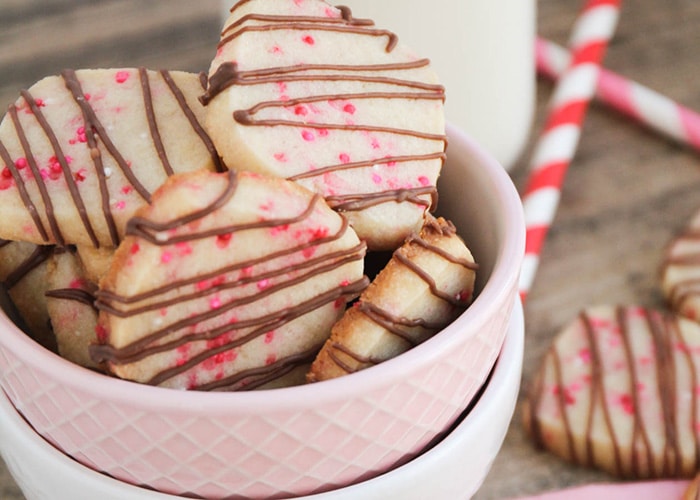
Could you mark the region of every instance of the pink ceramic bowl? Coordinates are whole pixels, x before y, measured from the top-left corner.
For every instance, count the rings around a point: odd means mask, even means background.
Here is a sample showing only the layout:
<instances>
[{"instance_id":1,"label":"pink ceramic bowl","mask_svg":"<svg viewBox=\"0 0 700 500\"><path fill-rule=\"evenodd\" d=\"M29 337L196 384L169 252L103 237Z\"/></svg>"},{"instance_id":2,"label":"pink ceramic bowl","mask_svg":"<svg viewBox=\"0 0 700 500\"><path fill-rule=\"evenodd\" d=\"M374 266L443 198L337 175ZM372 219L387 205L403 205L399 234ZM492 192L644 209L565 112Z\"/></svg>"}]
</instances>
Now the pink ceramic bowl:
<instances>
[{"instance_id":1,"label":"pink ceramic bowl","mask_svg":"<svg viewBox=\"0 0 700 500\"><path fill-rule=\"evenodd\" d=\"M212 498L276 498L316 493L374 477L412 459L453 424L483 384L501 348L516 295L518 277L524 250L524 225L519 197L504 169L461 132L450 127L448 158L439 187L441 213L452 219L480 264L477 298L465 313L432 339L393 360L349 376L312 385L266 391L235 393L182 392L140 385L103 376L74 365L41 348L22 333L5 314L0 314L0 385L15 406L39 434L63 452L87 466L121 480L167 493Z\"/></svg>"}]
</instances>

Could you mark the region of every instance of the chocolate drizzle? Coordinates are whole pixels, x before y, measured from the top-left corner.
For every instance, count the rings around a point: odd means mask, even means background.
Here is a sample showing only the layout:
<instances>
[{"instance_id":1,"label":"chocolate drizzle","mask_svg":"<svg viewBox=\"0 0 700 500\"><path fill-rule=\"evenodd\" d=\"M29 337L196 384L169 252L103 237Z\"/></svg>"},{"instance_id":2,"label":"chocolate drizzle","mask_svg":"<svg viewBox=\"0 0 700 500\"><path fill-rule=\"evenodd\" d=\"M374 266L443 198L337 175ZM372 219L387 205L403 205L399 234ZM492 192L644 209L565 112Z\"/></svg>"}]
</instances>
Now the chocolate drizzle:
<instances>
[{"instance_id":1,"label":"chocolate drizzle","mask_svg":"<svg viewBox=\"0 0 700 500\"><path fill-rule=\"evenodd\" d=\"M532 437L538 447L546 447L546 442L539 416L545 399L552 389L567 441L568 459L575 464L608 468L594 442L594 434L600 439L600 429L594 431L594 425L602 425L612 446L613 472L618 476L632 478L688 477L700 464L700 440L697 429L698 416L697 365L679 323L680 319L670 314L639 308L630 308L619 306L606 328L619 332L626 366L611 368L628 370L629 380L627 388L609 388L605 382L607 373L602 359L605 355L597 320L584 311L580 315L579 320L590 354L590 378L588 415L583 429L576 428L571 420L567 390L562 371L563 359L555 343L548 352L545 365L532 386L529 410ZM654 387L642 388L639 369L644 369L643 362L635 358L633 337L648 336L655 375ZM644 416L640 391L648 397L658 397L662 428L659 437L663 439L661 449L655 452L649 423ZM631 436L628 440L616 432L610 406L621 390L628 394L625 411L631 418ZM690 380L682 385L688 389L688 415L679 415L680 400L678 375L687 371ZM694 443L692 457L683 456L681 428L692 434ZM581 430L585 441L584 454L578 453L574 434ZM637 321L645 331L630 326L630 317L639 314ZM548 370L552 370L551 382L546 383ZM685 365L685 370L680 370L679 363Z\"/></svg>"},{"instance_id":2,"label":"chocolate drizzle","mask_svg":"<svg viewBox=\"0 0 700 500\"><path fill-rule=\"evenodd\" d=\"M158 385L191 369L213 357L248 343L324 305L355 298L367 285L366 277L325 290L317 291L315 296L295 301L283 310L263 313L259 316L222 324L216 320L236 308L251 304L317 276L362 259L367 248L364 242L349 248L321 251L324 246L341 239L348 229L347 220L343 222L336 232L265 254L262 248L258 257L226 264L211 271L181 278L143 292L124 297L106 288L97 292L96 308L117 318L130 318L138 315L204 299L228 291L214 309L210 307L169 323L148 328L139 339L119 348L107 344L91 346L90 353L94 361L121 365L138 362L158 353L171 351L192 342L216 340L216 344L154 375L147 383ZM238 176L234 171L226 172L226 188L207 206L190 214L162 223L155 223L144 218L133 218L127 228L127 234L140 237L150 244L160 247L228 235L233 239L241 232L297 227L312 215L320 199L320 195L311 196L307 207L298 214L282 219L270 219L244 224L222 226L204 231L173 235L170 231L206 217L222 207L232 198L238 187ZM261 383L284 374L299 364L309 362L308 352L276 361L263 369L242 371L215 381L207 382L197 389L208 390ZM291 268L279 265L266 270L253 271L257 265L295 254L302 254L312 247L316 250L294 266L294 275L288 276ZM236 289L265 281L266 286L252 294ZM217 281L205 288L196 285L206 281ZM196 326L204 324L205 328L195 332ZM251 272L238 274L247 268Z\"/></svg>"},{"instance_id":3,"label":"chocolate drizzle","mask_svg":"<svg viewBox=\"0 0 700 500\"><path fill-rule=\"evenodd\" d=\"M210 76L208 89L199 99L205 106L228 87L297 82L355 82L359 84L357 92L328 95L313 95L260 102L247 109L234 109L233 118L241 126L290 127L327 131L332 130L350 132L375 133L416 138L435 143L435 151L431 153L389 156L385 158L316 166L315 170L291 173L287 178L293 180L309 179L333 172L372 167L376 165L436 160L442 164L445 158L446 136L402 128L353 123L326 123L303 119L259 118L260 111L271 108L291 109L299 105L329 102L368 100L402 100L414 102L430 100L445 101L444 88L440 85L403 78L399 75L402 71L427 67L429 59L412 59L406 61L364 65L335 63L315 64L298 64L241 71L235 61L223 61ZM230 42L249 33L281 31L321 31L387 38L386 52L391 53L396 46L397 38L392 32L373 28L372 20L355 19L348 7L339 7L340 17L251 14L242 15L222 32L219 49L225 48ZM391 189L368 193L347 193L326 197L331 207L341 211L360 211L384 203L410 203L434 209L437 190L434 185ZM372 90L373 85L394 87L393 90Z\"/></svg>"},{"instance_id":4,"label":"chocolate drizzle","mask_svg":"<svg viewBox=\"0 0 700 500\"><path fill-rule=\"evenodd\" d=\"M15 286L34 270L48 260L54 251L54 246L37 246L12 272L8 274L6 278L2 283L8 290L12 289ZM2 247L8 244L12 242L5 242Z\"/></svg>"},{"instance_id":5,"label":"chocolate drizzle","mask_svg":"<svg viewBox=\"0 0 700 500\"><path fill-rule=\"evenodd\" d=\"M110 204L110 192L108 186L109 174L103 162L103 155L109 155L134 189L146 203L150 201L151 193L141 182L110 137L107 127L102 124L84 92L75 70L64 70L61 75L66 87L79 109L83 119L85 134L85 146L89 151L94 171L97 176L100 194L102 215L109 232L109 246L117 246L120 241L119 233ZM50 231L45 226L39 211L39 207L28 192L22 175L5 145L0 141L0 159L9 171L20 196L42 240L46 243L54 242L61 247L76 241L66 241L62 233L61 222L57 219L47 182L36 161L23 124L19 121L17 105L11 105L8 110L8 116L15 130L32 179L36 184L40 196L43 213ZM61 177L64 181L83 227L92 245L96 248L102 246L92 219L94 215L87 207L75 176L70 167L68 158L60 143L59 132L53 128L42 112L42 108L28 90L22 90L21 96L50 145ZM151 89L152 75L141 67L138 72L140 78L144 109L154 147L161 162L166 176L173 173L158 126ZM167 71L160 71L159 75L166 83L182 112L209 152L218 171L225 170L211 141L188 104L181 90Z\"/></svg>"}]
</instances>

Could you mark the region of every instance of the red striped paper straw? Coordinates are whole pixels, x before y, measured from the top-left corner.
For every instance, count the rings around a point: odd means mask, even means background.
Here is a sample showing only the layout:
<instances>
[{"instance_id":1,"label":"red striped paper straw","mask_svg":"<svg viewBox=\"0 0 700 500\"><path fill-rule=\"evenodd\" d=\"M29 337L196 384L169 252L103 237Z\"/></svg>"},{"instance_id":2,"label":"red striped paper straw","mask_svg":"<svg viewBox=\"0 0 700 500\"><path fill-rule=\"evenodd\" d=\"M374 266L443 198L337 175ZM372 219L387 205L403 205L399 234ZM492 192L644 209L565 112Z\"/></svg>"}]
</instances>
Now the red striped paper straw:
<instances>
[{"instance_id":1,"label":"red striped paper straw","mask_svg":"<svg viewBox=\"0 0 700 500\"><path fill-rule=\"evenodd\" d=\"M598 100L623 114L636 120L647 127L672 139L700 151L700 114L647 87L601 68L596 94ZM556 81L569 65L570 55L566 49L546 39L538 38L536 42L536 60L538 72Z\"/></svg>"},{"instance_id":2,"label":"red striped paper straw","mask_svg":"<svg viewBox=\"0 0 700 500\"><path fill-rule=\"evenodd\" d=\"M617 25L621 0L588 0L573 27L569 43L571 62L559 79L549 103L549 113L543 130L536 145L530 165L531 172L522 197L526 227L526 249L519 285L520 299L525 300L531 288L539 264L541 249L558 207L564 177L578 146L581 130L588 106L594 95L600 72L600 66L609 41L613 35Z\"/></svg>"}]
</instances>

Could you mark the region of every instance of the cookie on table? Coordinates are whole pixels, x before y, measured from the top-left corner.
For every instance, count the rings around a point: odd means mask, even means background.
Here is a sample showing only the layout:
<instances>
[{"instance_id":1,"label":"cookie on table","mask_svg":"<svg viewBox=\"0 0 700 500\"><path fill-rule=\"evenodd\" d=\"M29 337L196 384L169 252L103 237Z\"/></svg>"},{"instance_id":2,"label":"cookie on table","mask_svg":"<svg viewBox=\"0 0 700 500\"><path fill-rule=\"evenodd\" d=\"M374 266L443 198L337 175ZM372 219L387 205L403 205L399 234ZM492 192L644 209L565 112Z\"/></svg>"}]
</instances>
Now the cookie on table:
<instances>
[{"instance_id":1,"label":"cookie on table","mask_svg":"<svg viewBox=\"0 0 700 500\"><path fill-rule=\"evenodd\" d=\"M122 237L126 221L151 198L151 194L171 173L201 169L224 169L203 126L204 110L197 98L203 91L203 82L198 74L126 68L122 69L66 70L59 75L45 78L23 91L15 103L10 106L0 125L0 238L41 244L78 245L97 247L116 247Z\"/></svg>"},{"instance_id":2,"label":"cookie on table","mask_svg":"<svg viewBox=\"0 0 700 500\"><path fill-rule=\"evenodd\" d=\"M64 358L77 364L88 368L97 369L101 368L89 356L89 345L96 343L97 310L94 305L97 285L86 277L86 273L78 256L72 251L55 252L48 262L46 274L47 287L46 296L46 303L57 345L59 354Z\"/></svg>"},{"instance_id":3,"label":"cookie on table","mask_svg":"<svg viewBox=\"0 0 700 500\"><path fill-rule=\"evenodd\" d=\"M7 294L9 301L8 308L13 309L7 312L16 319L21 328L31 337L45 347L55 351L56 347L55 339L51 328L44 294L47 288L46 279L47 262L54 251L54 246L39 246L29 243L0 240L0 286Z\"/></svg>"},{"instance_id":4,"label":"cookie on table","mask_svg":"<svg viewBox=\"0 0 700 500\"><path fill-rule=\"evenodd\" d=\"M691 220L686 229L669 243L661 268L661 288L671 308L680 314L692 319L700 321L700 211Z\"/></svg>"},{"instance_id":5,"label":"cookie on table","mask_svg":"<svg viewBox=\"0 0 700 500\"><path fill-rule=\"evenodd\" d=\"M91 351L95 362L107 362L114 375L134 381L182 389L219 390L249 389L274 381L303 364L310 363L330 333L331 325L342 315L347 301L357 296L368 285L363 273L363 260L366 249L346 220L328 207L323 198L290 181L244 172L216 173L202 171L172 176L153 196L152 204L142 209L127 225L127 235L117 250L112 265L100 284L96 303L99 310L98 343Z\"/></svg>"},{"instance_id":6,"label":"cookie on table","mask_svg":"<svg viewBox=\"0 0 700 500\"><path fill-rule=\"evenodd\" d=\"M700 467L700 324L668 312L632 306L599 306L585 310L558 334L545 356L535 377L524 412L526 427L537 445L573 463L598 468L623 478L671 478L692 477Z\"/></svg>"},{"instance_id":7,"label":"cookie on table","mask_svg":"<svg viewBox=\"0 0 700 500\"><path fill-rule=\"evenodd\" d=\"M377 276L356 302L333 328L331 335L313 364L307 378L311 382L334 378L366 368L396 356L429 338L447 325L466 309L473 295L476 266L472 255L449 221L428 215L420 234L412 236L395 252L387 265Z\"/></svg>"},{"instance_id":8,"label":"cookie on table","mask_svg":"<svg viewBox=\"0 0 700 500\"><path fill-rule=\"evenodd\" d=\"M429 63L401 44L393 33L375 26L372 21L354 18L347 7L334 7L321 0L244 0L234 6L223 30L218 50L210 68L208 90L201 99L207 104L207 128L223 159L239 168L291 179L324 196L331 207L345 214L361 239L366 239L371 250L395 250L411 232L419 231L424 212L435 203L436 184L445 156L444 90Z\"/></svg>"}]
</instances>

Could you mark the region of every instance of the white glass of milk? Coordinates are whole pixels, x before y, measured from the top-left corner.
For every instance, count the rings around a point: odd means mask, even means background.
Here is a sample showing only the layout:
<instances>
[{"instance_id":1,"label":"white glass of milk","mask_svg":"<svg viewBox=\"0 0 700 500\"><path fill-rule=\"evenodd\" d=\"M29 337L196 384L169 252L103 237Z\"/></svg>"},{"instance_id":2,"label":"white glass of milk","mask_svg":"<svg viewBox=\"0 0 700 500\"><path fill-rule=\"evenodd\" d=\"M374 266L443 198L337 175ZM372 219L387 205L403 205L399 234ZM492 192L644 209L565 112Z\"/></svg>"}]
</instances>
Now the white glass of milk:
<instances>
[{"instance_id":1,"label":"white glass of milk","mask_svg":"<svg viewBox=\"0 0 700 500\"><path fill-rule=\"evenodd\" d=\"M335 0L350 7L355 18L372 18L377 27L391 30L420 56L430 58L446 90L446 114L449 121L468 133L508 169L517 161L527 141L531 128L535 97L535 73L534 44L536 29L536 0ZM226 15L234 0L224 0Z\"/></svg>"}]
</instances>

